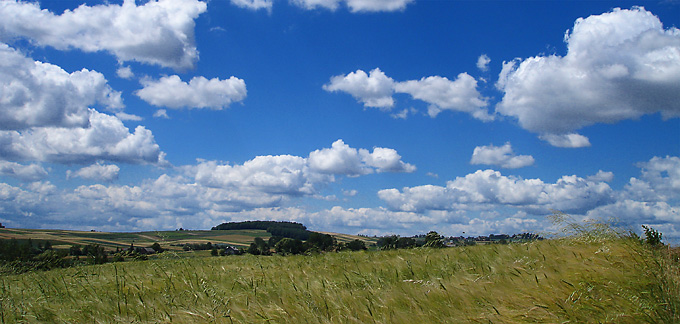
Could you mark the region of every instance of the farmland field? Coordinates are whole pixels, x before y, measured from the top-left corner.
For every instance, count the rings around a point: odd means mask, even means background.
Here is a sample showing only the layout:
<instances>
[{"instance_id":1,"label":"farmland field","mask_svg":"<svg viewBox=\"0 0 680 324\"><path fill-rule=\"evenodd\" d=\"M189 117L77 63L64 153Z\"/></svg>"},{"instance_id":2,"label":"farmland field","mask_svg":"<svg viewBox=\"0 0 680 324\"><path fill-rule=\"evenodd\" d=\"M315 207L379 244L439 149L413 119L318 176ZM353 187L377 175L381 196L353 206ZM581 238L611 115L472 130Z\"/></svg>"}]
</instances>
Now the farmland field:
<instances>
[{"instance_id":1,"label":"farmland field","mask_svg":"<svg viewBox=\"0 0 680 324\"><path fill-rule=\"evenodd\" d=\"M583 240L567 238L504 245L496 244L438 249L428 248L382 251L342 252L289 256L241 256L181 258L172 252L161 253L158 259L69 268L0 277L1 304L0 317L3 323L25 322L30 323L54 322L143 323L173 322L180 323L544 323L648 323L676 323L680 321L680 277L677 251L668 248L652 249L631 238L614 238L599 240ZM187 238L175 233L181 241ZM253 232L240 235L259 235Z\"/></svg>"},{"instance_id":2,"label":"farmland field","mask_svg":"<svg viewBox=\"0 0 680 324\"><path fill-rule=\"evenodd\" d=\"M56 248L67 249L72 245L78 244L82 245L93 244L99 244L109 250L114 250L118 248L126 248L133 244L139 247L147 247L157 242L165 249L178 251L182 250L181 245L199 243L225 244L240 247L247 247L255 237L269 238L270 234L263 230L244 230L212 231L208 230L200 231L158 231L129 233L107 232L93 232L58 230L12 229L0 229L0 239L9 239L26 240L30 238L36 243L48 241Z\"/></svg>"}]
</instances>

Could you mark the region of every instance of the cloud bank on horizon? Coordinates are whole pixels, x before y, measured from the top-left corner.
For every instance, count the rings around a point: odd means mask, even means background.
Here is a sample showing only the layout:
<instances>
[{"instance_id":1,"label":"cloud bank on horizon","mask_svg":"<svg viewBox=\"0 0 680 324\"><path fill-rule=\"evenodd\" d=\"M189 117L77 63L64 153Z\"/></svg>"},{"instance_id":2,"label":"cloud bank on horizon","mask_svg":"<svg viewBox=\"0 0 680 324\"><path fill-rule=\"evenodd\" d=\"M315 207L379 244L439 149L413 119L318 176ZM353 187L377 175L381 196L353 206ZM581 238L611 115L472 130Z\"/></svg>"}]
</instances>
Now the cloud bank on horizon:
<instances>
[{"instance_id":1,"label":"cloud bank on horizon","mask_svg":"<svg viewBox=\"0 0 680 324\"><path fill-rule=\"evenodd\" d=\"M534 232L551 230L545 216L558 209L580 218L613 218L637 231L641 224L652 225L671 238L680 239L680 37L679 20L663 23L657 15L641 7L600 11L562 27L565 54L538 54L524 58L488 40L487 49L462 50L470 62L403 48L438 39L406 34L375 43L380 29L389 30L439 13L452 5L405 0L235 0L215 2L188 0L82 4L74 8L53 8L47 3L1 0L0 5L0 222L9 227L89 229L120 231L186 228L205 229L222 222L260 219L300 221L315 230L376 235L393 233L411 235L435 229L447 235ZM326 29L339 22L367 23L377 19L376 31L356 27L328 39ZM645 132L620 144L630 152L614 151L601 141L640 129ZM431 57L409 67L393 63L398 56L421 55ZM360 53L347 48L362 35L368 47ZM330 49L339 56L328 58L314 53ZM219 14L227 11L247 17L227 19ZM405 49L403 53L389 52L390 45ZM467 33L463 29L448 29L447 34ZM273 39L284 39L289 45L283 47ZM612 154L631 156L612 160Z\"/></svg>"}]
</instances>

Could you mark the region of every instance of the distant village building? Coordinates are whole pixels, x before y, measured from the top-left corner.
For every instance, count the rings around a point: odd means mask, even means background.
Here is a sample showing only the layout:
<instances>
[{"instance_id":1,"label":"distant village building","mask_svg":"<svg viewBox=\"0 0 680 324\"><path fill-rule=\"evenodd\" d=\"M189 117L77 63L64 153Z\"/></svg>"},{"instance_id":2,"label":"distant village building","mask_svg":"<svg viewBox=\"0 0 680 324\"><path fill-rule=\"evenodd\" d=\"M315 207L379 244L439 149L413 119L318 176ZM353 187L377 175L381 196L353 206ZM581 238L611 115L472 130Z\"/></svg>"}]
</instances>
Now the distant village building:
<instances>
[{"instance_id":1,"label":"distant village building","mask_svg":"<svg viewBox=\"0 0 680 324\"><path fill-rule=\"evenodd\" d=\"M5 228L5 226L3 226L0 222L0 228Z\"/></svg>"}]
</instances>

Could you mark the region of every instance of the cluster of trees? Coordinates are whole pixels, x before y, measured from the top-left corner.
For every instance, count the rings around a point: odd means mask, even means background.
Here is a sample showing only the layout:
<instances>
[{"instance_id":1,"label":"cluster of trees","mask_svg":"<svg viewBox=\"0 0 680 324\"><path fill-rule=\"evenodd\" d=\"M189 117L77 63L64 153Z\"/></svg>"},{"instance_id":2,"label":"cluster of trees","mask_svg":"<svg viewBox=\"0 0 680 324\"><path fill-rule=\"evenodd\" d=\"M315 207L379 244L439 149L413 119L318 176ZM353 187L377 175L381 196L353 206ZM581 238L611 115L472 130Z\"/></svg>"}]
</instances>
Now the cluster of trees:
<instances>
[{"instance_id":1,"label":"cluster of trees","mask_svg":"<svg viewBox=\"0 0 680 324\"><path fill-rule=\"evenodd\" d=\"M75 245L68 250L61 250L53 249L52 244L48 241L35 244L32 239L24 240L10 239L12 240L0 240L0 260L2 260L4 265L2 271L17 273L36 270L47 270L57 268L63 268L83 263L90 264L101 264L108 261L108 255L104 248L97 244L90 244L85 246Z\"/></svg>"},{"instance_id":2,"label":"cluster of trees","mask_svg":"<svg viewBox=\"0 0 680 324\"><path fill-rule=\"evenodd\" d=\"M405 249L417 247L426 247L441 248L446 246L444 242L445 238L434 231L431 231L423 237L414 238L412 237L402 237L395 235L380 237L376 245L380 250L401 249Z\"/></svg>"},{"instance_id":3,"label":"cluster of trees","mask_svg":"<svg viewBox=\"0 0 680 324\"><path fill-rule=\"evenodd\" d=\"M642 227L644 231L645 237L644 239L640 239L641 242L650 246L654 248L662 247L663 246L662 239L662 233L652 228L642 225Z\"/></svg>"},{"instance_id":4,"label":"cluster of trees","mask_svg":"<svg viewBox=\"0 0 680 324\"><path fill-rule=\"evenodd\" d=\"M27 261L40 254L48 250L52 250L51 243L46 241L43 246L35 245L31 239L20 242L16 239L12 239L10 240L0 240L0 259L4 261Z\"/></svg>"},{"instance_id":5,"label":"cluster of trees","mask_svg":"<svg viewBox=\"0 0 680 324\"><path fill-rule=\"evenodd\" d=\"M256 237L247 249L242 252L258 255L270 255L274 252L278 254L296 254L316 252L323 252L345 250L365 250L366 246L365 241L357 240L348 243L338 242L331 235L310 231L301 223L282 221L245 221L243 222L230 222L221 224L212 228L212 230L265 230L272 235L267 241L260 237Z\"/></svg>"},{"instance_id":6,"label":"cluster of trees","mask_svg":"<svg viewBox=\"0 0 680 324\"><path fill-rule=\"evenodd\" d=\"M224 223L211 228L214 230L246 230L250 229L261 230L265 230L273 236L303 240L308 240L310 236L313 232L307 230L307 228L302 224L294 222L280 221L246 221L244 222L232 222Z\"/></svg>"},{"instance_id":7,"label":"cluster of trees","mask_svg":"<svg viewBox=\"0 0 680 324\"><path fill-rule=\"evenodd\" d=\"M163 251L159 243L155 243L149 248L143 248L131 246L127 249L118 249L112 253L99 244L73 245L68 249L54 249L50 241L38 242L37 244L31 239L23 240L11 239L9 240L0 240L0 260L4 266L0 267L0 272L19 273L37 270L48 270L58 268L65 268L80 264L102 264L110 261L139 260L147 260L147 254L154 252L158 253Z\"/></svg>"},{"instance_id":8,"label":"cluster of trees","mask_svg":"<svg viewBox=\"0 0 680 324\"><path fill-rule=\"evenodd\" d=\"M182 247L184 251L196 251L207 250L211 250L216 247L210 242L206 242L208 243L185 243Z\"/></svg>"},{"instance_id":9,"label":"cluster of trees","mask_svg":"<svg viewBox=\"0 0 680 324\"><path fill-rule=\"evenodd\" d=\"M90 264L102 264L108 262L108 255L107 251L103 247L98 244L89 244L84 246L78 245L74 245L70 247L69 251L69 255L74 256L77 260L81 256L85 256L86 262Z\"/></svg>"},{"instance_id":10,"label":"cluster of trees","mask_svg":"<svg viewBox=\"0 0 680 324\"><path fill-rule=\"evenodd\" d=\"M280 236L272 236L266 241L260 237L256 237L245 252L256 255L270 255L274 252L278 254L284 255L308 253L337 251L346 250L358 251L367 249L365 242L360 240L355 240L348 243L338 242L335 238L330 235L316 232L310 232L308 239L304 241L300 239Z\"/></svg>"}]
</instances>

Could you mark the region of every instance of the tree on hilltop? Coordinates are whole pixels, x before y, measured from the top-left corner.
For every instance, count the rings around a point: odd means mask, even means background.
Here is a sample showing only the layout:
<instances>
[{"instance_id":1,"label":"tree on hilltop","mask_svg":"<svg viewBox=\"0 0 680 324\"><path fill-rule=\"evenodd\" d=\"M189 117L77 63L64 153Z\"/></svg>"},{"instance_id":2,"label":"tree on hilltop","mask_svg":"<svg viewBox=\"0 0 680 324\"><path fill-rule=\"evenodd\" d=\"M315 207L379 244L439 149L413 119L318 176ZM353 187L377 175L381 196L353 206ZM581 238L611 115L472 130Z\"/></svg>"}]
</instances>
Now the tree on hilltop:
<instances>
[{"instance_id":1,"label":"tree on hilltop","mask_svg":"<svg viewBox=\"0 0 680 324\"><path fill-rule=\"evenodd\" d=\"M445 247L445 245L443 241L443 237L440 235L435 231L431 231L426 235L425 240L425 244L422 246L426 247L441 248Z\"/></svg>"}]
</instances>

